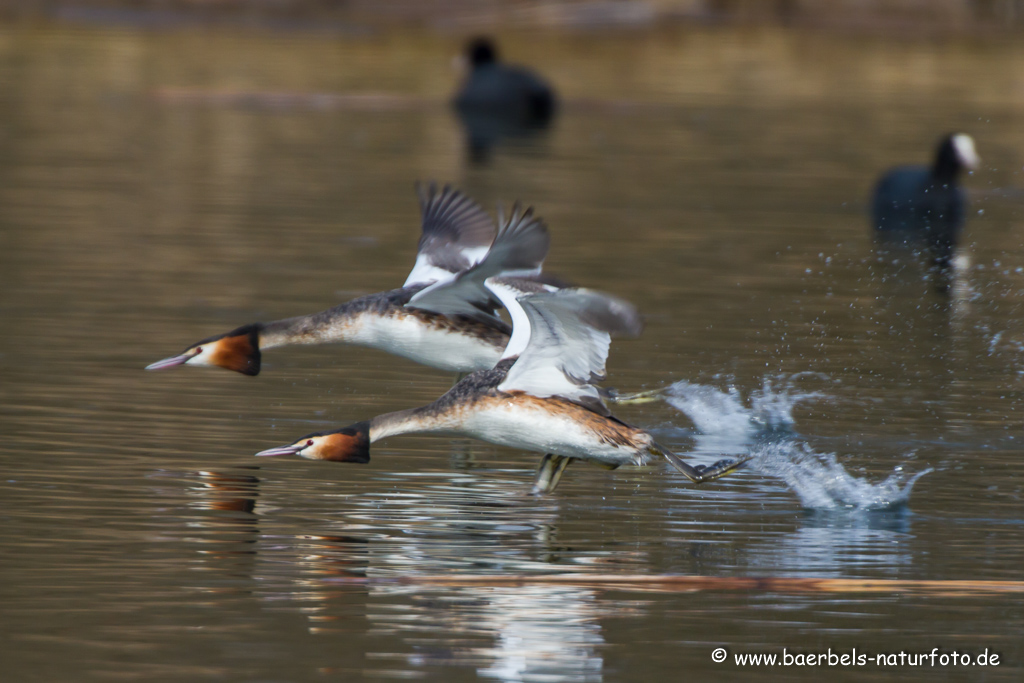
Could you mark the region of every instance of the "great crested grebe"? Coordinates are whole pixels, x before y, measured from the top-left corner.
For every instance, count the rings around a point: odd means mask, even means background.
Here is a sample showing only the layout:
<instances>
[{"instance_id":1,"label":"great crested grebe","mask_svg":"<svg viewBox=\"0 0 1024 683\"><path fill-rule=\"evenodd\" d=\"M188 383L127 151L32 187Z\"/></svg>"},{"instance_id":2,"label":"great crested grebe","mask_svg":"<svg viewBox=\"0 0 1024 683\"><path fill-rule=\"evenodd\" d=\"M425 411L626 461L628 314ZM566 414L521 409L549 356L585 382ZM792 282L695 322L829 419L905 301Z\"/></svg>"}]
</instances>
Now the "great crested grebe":
<instances>
[{"instance_id":1,"label":"great crested grebe","mask_svg":"<svg viewBox=\"0 0 1024 683\"><path fill-rule=\"evenodd\" d=\"M886 171L875 186L872 202L872 222L879 240L885 243L898 243L921 246L929 251L933 263L943 269L950 265L965 220L968 203L964 190L958 185L958 179L965 169L974 170L981 164L973 140L969 135L958 133L945 136L940 140L932 166L901 166Z\"/></svg>"},{"instance_id":2,"label":"great crested grebe","mask_svg":"<svg viewBox=\"0 0 1024 683\"><path fill-rule=\"evenodd\" d=\"M310 434L287 446L261 451L257 456L297 455L310 459L362 463L370 461L370 444L386 437L414 433L442 433L466 435L499 445L538 452L544 454L533 491L543 494L554 490L566 466L574 460L584 460L612 469L627 463L643 463L649 455L661 455L696 484L715 479L739 467L744 461L722 460L710 466L691 465L655 442L651 435L612 416L594 383L604 378L611 333L637 335L642 327L636 310L626 302L595 291L580 288L558 289L534 282L507 277L488 278L485 285L506 307L513 320L513 334L501 359L494 368L469 375L433 403L417 408L384 414L336 431Z\"/></svg>"},{"instance_id":3,"label":"great crested grebe","mask_svg":"<svg viewBox=\"0 0 1024 683\"><path fill-rule=\"evenodd\" d=\"M418 187L422 216L422 233L415 265L401 288L364 296L318 313L265 323L253 323L190 345L183 353L150 364L146 370L158 370L180 365L217 366L254 376L260 372L262 350L288 345L346 343L377 348L441 370L464 373L493 367L506 347L511 330L495 313L500 304L483 286L483 279L504 272L538 275L550 242L545 225L531 211L514 207L509 226L498 240L492 218L475 202L459 191L446 186L439 192L434 184ZM474 268L472 277L459 277Z\"/></svg>"}]
</instances>

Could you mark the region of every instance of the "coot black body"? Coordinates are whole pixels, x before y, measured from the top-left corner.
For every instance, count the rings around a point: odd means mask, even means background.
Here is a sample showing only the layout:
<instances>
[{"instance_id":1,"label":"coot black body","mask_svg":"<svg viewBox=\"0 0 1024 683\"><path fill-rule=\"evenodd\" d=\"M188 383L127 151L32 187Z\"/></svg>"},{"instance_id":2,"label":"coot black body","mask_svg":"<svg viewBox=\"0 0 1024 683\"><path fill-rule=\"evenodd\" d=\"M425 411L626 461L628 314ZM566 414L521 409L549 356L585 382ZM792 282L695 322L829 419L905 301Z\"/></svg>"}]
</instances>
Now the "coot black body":
<instances>
[{"instance_id":1,"label":"coot black body","mask_svg":"<svg viewBox=\"0 0 1024 683\"><path fill-rule=\"evenodd\" d=\"M550 85L532 71L524 67L500 63L494 43L486 38L478 38L471 42L466 50L471 71L454 99L454 106L467 131L471 148L475 155L483 154L500 139L525 135L544 129L550 124L556 112L558 102Z\"/></svg>"},{"instance_id":2,"label":"coot black body","mask_svg":"<svg viewBox=\"0 0 1024 683\"><path fill-rule=\"evenodd\" d=\"M953 134L943 138L939 145L934 163L930 166L901 166L888 170L877 183L872 201L872 220L877 239L884 244L902 244L927 251L935 265L945 268L949 265L963 226L968 206L966 194L957 182L964 169L975 169L979 162L972 139L966 134Z\"/></svg>"}]
</instances>

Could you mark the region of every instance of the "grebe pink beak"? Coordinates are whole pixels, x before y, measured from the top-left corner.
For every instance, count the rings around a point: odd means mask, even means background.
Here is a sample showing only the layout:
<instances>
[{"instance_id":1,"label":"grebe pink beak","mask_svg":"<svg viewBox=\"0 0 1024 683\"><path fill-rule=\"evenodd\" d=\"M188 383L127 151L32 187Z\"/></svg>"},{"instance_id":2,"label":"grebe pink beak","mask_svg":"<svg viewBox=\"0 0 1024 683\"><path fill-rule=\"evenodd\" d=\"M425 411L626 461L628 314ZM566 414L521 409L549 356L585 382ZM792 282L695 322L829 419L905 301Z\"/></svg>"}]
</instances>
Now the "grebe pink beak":
<instances>
[{"instance_id":1,"label":"grebe pink beak","mask_svg":"<svg viewBox=\"0 0 1024 683\"><path fill-rule=\"evenodd\" d=\"M195 357L196 353L191 351L179 355L166 358L155 362L145 367L146 370L160 370L184 364Z\"/></svg>"},{"instance_id":2,"label":"grebe pink beak","mask_svg":"<svg viewBox=\"0 0 1024 683\"><path fill-rule=\"evenodd\" d=\"M302 443L268 449L255 454L256 456L261 457L287 455L295 455L305 448L305 442Z\"/></svg>"}]
</instances>

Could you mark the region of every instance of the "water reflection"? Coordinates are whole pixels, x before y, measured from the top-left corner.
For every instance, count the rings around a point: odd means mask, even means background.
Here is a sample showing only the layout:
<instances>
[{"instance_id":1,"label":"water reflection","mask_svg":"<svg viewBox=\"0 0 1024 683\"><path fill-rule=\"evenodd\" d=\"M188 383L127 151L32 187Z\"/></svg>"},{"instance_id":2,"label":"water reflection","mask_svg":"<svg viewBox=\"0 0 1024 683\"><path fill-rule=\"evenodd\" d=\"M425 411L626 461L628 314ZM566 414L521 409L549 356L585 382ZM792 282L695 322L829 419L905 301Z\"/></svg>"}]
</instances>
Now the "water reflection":
<instances>
[{"instance_id":1,"label":"water reflection","mask_svg":"<svg viewBox=\"0 0 1024 683\"><path fill-rule=\"evenodd\" d=\"M241 467L228 469L191 472L186 477L188 507L196 512L187 523L189 542L196 544L196 553L201 556L196 565L227 572L231 575L251 579L254 573L254 564L259 551L260 535L259 517L254 512L259 494L260 479L250 472L258 472L258 467Z\"/></svg>"},{"instance_id":2,"label":"water reflection","mask_svg":"<svg viewBox=\"0 0 1024 683\"><path fill-rule=\"evenodd\" d=\"M875 256L867 266L867 272L877 287L880 296L928 302L933 306L948 307L955 310L965 305L964 290L970 263L970 256L962 249L953 256L944 267L936 267L922 251L909 244L896 241L888 241L883 237L875 236Z\"/></svg>"},{"instance_id":3,"label":"water reflection","mask_svg":"<svg viewBox=\"0 0 1024 683\"><path fill-rule=\"evenodd\" d=\"M456 109L456 113L465 133L465 142L468 158L472 163L485 164L491 160L496 148L503 147L508 149L529 152L533 156L542 151L546 140L546 132L550 125L550 120L539 120L524 119L513 112L484 112Z\"/></svg>"},{"instance_id":4,"label":"water reflection","mask_svg":"<svg viewBox=\"0 0 1024 683\"><path fill-rule=\"evenodd\" d=\"M194 508L204 510L213 510L245 513L249 516L254 511L258 495L259 477L245 473L249 471L258 472L258 467L253 466L221 471L199 471L192 474L197 484L190 489L190 493L198 498L189 505ZM241 523L247 524L255 521L255 517L240 515L234 518Z\"/></svg>"},{"instance_id":5,"label":"water reflection","mask_svg":"<svg viewBox=\"0 0 1024 683\"><path fill-rule=\"evenodd\" d=\"M448 590L418 589L406 603L382 605L372 604L368 618L373 625L372 635L397 636L414 647L414 654L402 655L409 667L420 668L425 664L442 661L475 668L481 677L516 683L557 680L570 682L593 683L603 680L603 660L599 649L605 644L599 619L607 605L598 604L595 590L568 586L534 586L465 588ZM374 588L371 597L391 598L395 590ZM369 653L369 657L394 658L392 652ZM487 638L490 643L478 643L481 637Z\"/></svg>"},{"instance_id":6,"label":"water reflection","mask_svg":"<svg viewBox=\"0 0 1024 683\"><path fill-rule=\"evenodd\" d=\"M308 617L312 634L327 636L338 634L336 604L345 592L331 585L330 577L373 577L493 573L505 575L546 573L569 564L577 571L601 572L608 567L604 548L592 553L567 547L558 541L559 502L553 497L534 496L478 471L404 474L388 473L378 486L387 493L372 492L346 496L340 520L324 521L332 533L265 539L266 551L277 560L266 564L267 579L285 574L304 587L301 611ZM368 650L367 658L392 668L400 659L402 671L444 665L474 668L481 677L522 682L552 680L590 682L602 681L603 663L600 650L604 643L600 620L608 612L599 606L594 589L546 585L431 588L412 585L374 584L369 591L366 617L372 625L367 635L403 644L412 652ZM628 552L616 553L615 566L643 566L643 555ZM288 594L275 589L265 596L274 603ZM282 551L294 556L294 562L282 566Z\"/></svg>"},{"instance_id":7,"label":"water reflection","mask_svg":"<svg viewBox=\"0 0 1024 683\"><path fill-rule=\"evenodd\" d=\"M279 533L262 537L258 580L267 587L262 596L269 606L290 600L307 621L309 634L333 640L348 637L347 616L353 592L365 590L361 586L345 587L345 579L363 577L380 579L490 574L512 576L571 570L600 576L603 572L629 573L651 565L652 557L635 549L580 545L564 539L565 502L555 498L526 495L483 469L461 472L382 473L373 491L337 495L312 489L307 500L316 510L318 497L326 504L320 526L331 531L291 535ZM386 646L373 645L365 654L371 671L428 672L440 667L471 668L481 677L513 682L566 681L602 681L605 669L606 619L648 619L645 603L613 601L593 587L536 584L445 587L383 582L371 584L366 593L367 637ZM846 576L852 571L895 575L913 559L906 513L804 514L795 528L754 534L725 556L703 551L689 560L691 569L709 570L731 554L745 575ZM267 525L280 514L274 500L266 500ZM728 496L720 504L735 505Z\"/></svg>"},{"instance_id":8,"label":"water reflection","mask_svg":"<svg viewBox=\"0 0 1024 683\"><path fill-rule=\"evenodd\" d=\"M646 561L643 552L568 546L560 540L561 503L556 497L530 495L528 488L476 472L422 472L418 473L388 473L372 491L345 495L341 506L320 524L324 530L295 537L290 553L301 559L302 575L378 577L490 572L504 574L548 572L558 568L572 567L574 571L637 570ZM267 514L275 508L268 500Z\"/></svg>"},{"instance_id":9,"label":"water reflection","mask_svg":"<svg viewBox=\"0 0 1024 683\"><path fill-rule=\"evenodd\" d=\"M750 566L760 572L773 573L780 569L785 575L800 576L843 576L850 572L875 570L884 575L899 576L901 568L913 564L913 553L910 549L910 531L909 514L905 509L892 511L806 511L798 529L773 539L768 543L752 547L748 550Z\"/></svg>"}]
</instances>

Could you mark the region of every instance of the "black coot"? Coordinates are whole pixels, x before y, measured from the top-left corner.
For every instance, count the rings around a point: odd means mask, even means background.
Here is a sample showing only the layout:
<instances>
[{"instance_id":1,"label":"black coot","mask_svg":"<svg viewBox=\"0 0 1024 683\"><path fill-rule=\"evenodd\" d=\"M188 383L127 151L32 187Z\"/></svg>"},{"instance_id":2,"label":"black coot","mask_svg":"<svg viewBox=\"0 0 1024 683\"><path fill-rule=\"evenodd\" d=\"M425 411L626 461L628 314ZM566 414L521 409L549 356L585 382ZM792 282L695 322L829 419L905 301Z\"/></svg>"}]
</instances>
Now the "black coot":
<instances>
[{"instance_id":1,"label":"black coot","mask_svg":"<svg viewBox=\"0 0 1024 683\"><path fill-rule=\"evenodd\" d=\"M927 250L934 264L942 268L948 268L963 225L968 205L964 190L956 182L964 169L975 169L980 161L971 136L957 133L944 137L939 145L934 163L930 166L901 166L888 170L881 178L875 188L872 205L872 219L878 240L885 244L904 244L916 249Z\"/></svg>"},{"instance_id":2,"label":"black coot","mask_svg":"<svg viewBox=\"0 0 1024 683\"><path fill-rule=\"evenodd\" d=\"M556 97L551 86L532 71L523 67L501 63L494 43L488 38L476 38L468 44L466 54L471 71L454 99L454 106L467 131L474 156L485 156L490 147L502 138L524 135L546 128L554 116L557 106Z\"/></svg>"}]
</instances>

